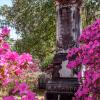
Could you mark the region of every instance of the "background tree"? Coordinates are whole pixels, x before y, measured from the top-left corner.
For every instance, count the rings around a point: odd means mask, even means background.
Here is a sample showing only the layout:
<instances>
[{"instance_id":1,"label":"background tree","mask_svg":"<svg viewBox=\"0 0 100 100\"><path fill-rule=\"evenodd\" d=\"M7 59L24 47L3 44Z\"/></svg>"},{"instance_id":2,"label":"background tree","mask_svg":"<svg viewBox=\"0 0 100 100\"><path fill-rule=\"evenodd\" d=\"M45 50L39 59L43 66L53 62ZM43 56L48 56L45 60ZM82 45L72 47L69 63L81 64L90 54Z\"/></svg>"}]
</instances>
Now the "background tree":
<instances>
[{"instance_id":1,"label":"background tree","mask_svg":"<svg viewBox=\"0 0 100 100\"><path fill-rule=\"evenodd\" d=\"M82 26L84 27L90 24L95 20L100 17L100 1L98 0L83 0L84 2L83 1L82 14Z\"/></svg>"},{"instance_id":2,"label":"background tree","mask_svg":"<svg viewBox=\"0 0 100 100\"><path fill-rule=\"evenodd\" d=\"M13 4L12 7L9 7L5 6L1 7L1 15L5 16L8 21L14 25L16 29L18 34L21 34L21 39L18 39L15 44L16 50L21 53L22 52L30 52L34 57L38 58L44 63L47 58L51 57L51 54L54 53L55 47L55 25L56 27L55 23L56 19L55 18L56 13L54 12L56 11L55 9L54 0L12 0ZM98 17L99 17L97 12L99 9L100 1L98 0L84 0L82 11L82 15L81 13L82 19L82 26L84 27L89 24ZM46 62L48 62L47 60Z\"/></svg>"},{"instance_id":3,"label":"background tree","mask_svg":"<svg viewBox=\"0 0 100 100\"><path fill-rule=\"evenodd\" d=\"M17 33L21 34L21 39L18 39L15 44L16 48L17 51L22 52L30 52L34 56L38 58L42 61L45 57L49 55L54 51L55 31L55 9L53 0L49 1L51 0L13 0L13 6L11 7L2 7L3 15L6 16L7 20L14 24L17 31ZM8 12L7 10L8 8Z\"/></svg>"}]
</instances>

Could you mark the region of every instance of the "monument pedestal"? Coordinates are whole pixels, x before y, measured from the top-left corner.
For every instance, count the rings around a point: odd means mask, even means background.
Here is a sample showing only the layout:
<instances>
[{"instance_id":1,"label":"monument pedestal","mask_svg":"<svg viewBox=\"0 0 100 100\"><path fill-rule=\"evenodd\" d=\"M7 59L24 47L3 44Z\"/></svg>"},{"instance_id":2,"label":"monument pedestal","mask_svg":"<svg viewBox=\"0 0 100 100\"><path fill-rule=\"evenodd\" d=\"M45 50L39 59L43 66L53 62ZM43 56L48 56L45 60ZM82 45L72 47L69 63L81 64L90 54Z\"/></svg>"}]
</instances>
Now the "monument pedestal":
<instances>
[{"instance_id":1,"label":"monument pedestal","mask_svg":"<svg viewBox=\"0 0 100 100\"><path fill-rule=\"evenodd\" d=\"M53 67L52 75L52 79L50 80L46 83L46 87L45 100L72 100L73 96L74 98L74 94L77 90L79 85L78 79L75 77L72 76L74 75L73 71L67 68L66 67L67 64L66 57L67 54L65 53L59 53L57 54L56 54L53 60L54 61L52 65Z\"/></svg>"},{"instance_id":2,"label":"monument pedestal","mask_svg":"<svg viewBox=\"0 0 100 100\"><path fill-rule=\"evenodd\" d=\"M56 79L48 81L47 85L46 83L46 88L47 92L46 90L46 95L45 98L46 96L45 100L72 100L73 96L74 98L74 93L76 92L79 85L77 78L59 78L61 79Z\"/></svg>"},{"instance_id":3,"label":"monument pedestal","mask_svg":"<svg viewBox=\"0 0 100 100\"><path fill-rule=\"evenodd\" d=\"M56 46L56 53L53 60L51 68L53 69L51 73L52 75L52 79L46 83L46 91L45 100L72 100L73 97L75 92L76 92L79 85L78 80L75 76L76 76L73 72L73 70L68 69L67 66L68 61L66 56L67 56L68 51L70 48L78 46L78 38L80 34L80 5L82 0L55 0L56 2L57 21L57 25L56 40L57 45Z\"/></svg>"}]
</instances>

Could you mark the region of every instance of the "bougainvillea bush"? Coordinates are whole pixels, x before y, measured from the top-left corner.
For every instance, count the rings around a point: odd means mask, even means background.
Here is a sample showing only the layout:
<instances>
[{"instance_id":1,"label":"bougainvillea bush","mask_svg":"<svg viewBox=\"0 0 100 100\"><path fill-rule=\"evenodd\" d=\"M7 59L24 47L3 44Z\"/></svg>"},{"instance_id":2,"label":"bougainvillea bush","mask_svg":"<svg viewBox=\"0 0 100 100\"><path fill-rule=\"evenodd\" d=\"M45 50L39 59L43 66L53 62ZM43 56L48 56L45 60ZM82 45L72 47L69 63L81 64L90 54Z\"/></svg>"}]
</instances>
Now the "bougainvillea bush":
<instances>
[{"instance_id":1,"label":"bougainvillea bush","mask_svg":"<svg viewBox=\"0 0 100 100\"><path fill-rule=\"evenodd\" d=\"M21 97L21 100L38 100L35 97L35 93L31 92L28 87L26 83L20 83L20 84L16 81L19 81L18 80L19 78L24 80L25 76L24 78L21 76L24 76L27 70L28 71L34 72L38 70L38 66L34 59L32 59L32 56L28 53L19 54L15 51L12 51L8 42L6 42L8 35L9 37L10 30L6 27L5 27L1 29L0 34L0 85L5 86L7 86L9 83L14 82L15 82L16 85L16 82L18 83L17 84L15 90L14 88L14 92L16 89L16 88L17 88ZM4 97L3 100L14 100L18 100L13 98L15 97L11 96L7 96L9 97Z\"/></svg>"},{"instance_id":2,"label":"bougainvillea bush","mask_svg":"<svg viewBox=\"0 0 100 100\"><path fill-rule=\"evenodd\" d=\"M37 97L36 93L32 92L29 87L25 82L19 84L18 82L15 82L15 86L13 91L12 92L13 94L17 92L19 95L20 99L21 100L39 100ZM18 99L16 98L18 97L14 96L10 95L12 96L7 96L3 97L3 100L16 100L20 100Z\"/></svg>"},{"instance_id":3,"label":"bougainvillea bush","mask_svg":"<svg viewBox=\"0 0 100 100\"><path fill-rule=\"evenodd\" d=\"M75 94L76 96L76 100L97 100L97 97L100 96L100 19L97 20L92 24L86 27L83 31L79 39L79 47L77 48L72 48L71 51L70 49L67 57L69 60L69 62L67 66L68 67L72 69L75 68L85 66L84 79L82 85L80 86L78 90ZM80 81L82 78L82 73L81 75L79 71L78 77Z\"/></svg>"}]
</instances>

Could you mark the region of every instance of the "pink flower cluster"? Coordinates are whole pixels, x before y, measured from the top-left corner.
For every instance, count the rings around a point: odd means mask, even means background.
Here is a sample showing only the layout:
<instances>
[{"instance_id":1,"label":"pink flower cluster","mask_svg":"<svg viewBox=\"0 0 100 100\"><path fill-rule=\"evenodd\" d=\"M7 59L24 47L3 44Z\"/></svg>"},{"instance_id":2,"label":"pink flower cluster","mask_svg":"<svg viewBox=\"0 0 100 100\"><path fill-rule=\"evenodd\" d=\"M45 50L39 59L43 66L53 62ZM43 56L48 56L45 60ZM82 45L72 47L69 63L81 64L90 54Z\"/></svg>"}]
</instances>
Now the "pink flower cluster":
<instances>
[{"instance_id":1,"label":"pink flower cluster","mask_svg":"<svg viewBox=\"0 0 100 100\"><path fill-rule=\"evenodd\" d=\"M36 94L30 90L27 84L23 82L24 83L19 84L17 81L15 84L15 87L13 93L17 93L15 92L20 91L18 92L21 99L22 100L39 100L36 96ZM3 97L3 100L18 100L16 97L12 96L7 96Z\"/></svg>"},{"instance_id":2,"label":"pink flower cluster","mask_svg":"<svg viewBox=\"0 0 100 100\"><path fill-rule=\"evenodd\" d=\"M76 95L76 100L96 100L98 94L100 94L100 19L99 19L93 23L93 24L89 26L85 29L83 31L79 39L80 45L78 48L74 48L70 49L67 57L69 61L68 65L67 66L67 67L71 68L82 67L80 66L84 65L86 70L84 73L84 78L85 78L82 84L82 86L80 86L78 90L75 95ZM79 76L78 76L80 80L82 76ZM78 74L80 75L80 73Z\"/></svg>"},{"instance_id":3,"label":"pink flower cluster","mask_svg":"<svg viewBox=\"0 0 100 100\"><path fill-rule=\"evenodd\" d=\"M16 77L21 75L24 74L25 70L27 70L36 71L36 70L38 67L35 61L36 60L33 60L31 55L27 53L19 54L15 51L12 51L10 48L9 42L8 44L6 41L5 42L7 36L9 36L9 34L10 30L6 27L2 29L0 35L0 82L2 85L6 85L10 82L11 82L16 79Z\"/></svg>"}]
</instances>

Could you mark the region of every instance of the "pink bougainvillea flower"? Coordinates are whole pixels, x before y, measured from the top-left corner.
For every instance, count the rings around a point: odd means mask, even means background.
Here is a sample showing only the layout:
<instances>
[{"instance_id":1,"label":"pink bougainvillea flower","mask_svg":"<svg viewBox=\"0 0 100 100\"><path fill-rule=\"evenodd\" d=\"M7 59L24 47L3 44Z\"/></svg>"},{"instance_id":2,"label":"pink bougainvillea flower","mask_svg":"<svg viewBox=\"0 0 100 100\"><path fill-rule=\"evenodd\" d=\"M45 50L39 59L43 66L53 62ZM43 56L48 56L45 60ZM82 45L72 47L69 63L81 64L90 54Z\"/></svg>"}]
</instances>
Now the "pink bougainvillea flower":
<instances>
[{"instance_id":1,"label":"pink bougainvillea flower","mask_svg":"<svg viewBox=\"0 0 100 100\"><path fill-rule=\"evenodd\" d=\"M84 72L84 82L83 80L81 88L79 88L76 94L76 98L78 98L75 100L96 100L97 94L98 93L93 91L99 91L97 90L99 85L98 85L100 82L99 83L100 77L100 19L99 19L96 21L95 22L84 29L79 39L80 44L78 48L77 46L77 51L76 53L76 48L74 48L70 49L70 50L67 57L68 61L69 61L67 67L72 68L72 69L78 67L82 67L80 66L85 65L85 69L86 69ZM82 77L79 72L78 78L79 78L81 82L82 81ZM90 94L92 94L92 97L90 97Z\"/></svg>"},{"instance_id":2,"label":"pink bougainvillea flower","mask_svg":"<svg viewBox=\"0 0 100 100\"><path fill-rule=\"evenodd\" d=\"M11 82L11 79L10 78L5 78L7 79L3 80L3 84L1 85L5 86L9 84L7 83Z\"/></svg>"},{"instance_id":3,"label":"pink bougainvillea flower","mask_svg":"<svg viewBox=\"0 0 100 100\"><path fill-rule=\"evenodd\" d=\"M16 99L12 96L6 96L2 98L4 99L2 100L18 100Z\"/></svg>"},{"instance_id":4,"label":"pink bougainvillea flower","mask_svg":"<svg viewBox=\"0 0 100 100\"><path fill-rule=\"evenodd\" d=\"M26 72L26 68L27 70L27 72L32 71L36 71L36 67L38 67L35 61L33 61L32 57L33 56L28 53L26 53L20 54L15 51L12 51L10 48L10 46L8 42L6 42L6 38L9 34L10 30L6 27L4 27L0 33L0 84L4 86L8 85L10 82L14 82L14 80L16 80L20 78L22 78L24 79L25 78L27 77L25 76L24 78L22 77ZM23 82L24 83L19 84L18 82L15 82L15 86L13 90L12 88L12 93L17 93L15 92L19 93L19 96L22 97L23 95L26 96L22 98L25 100L38 100L35 98L35 94L33 92L29 91L29 88L27 84ZM16 100L18 99L14 99L16 98L12 96L7 96L2 98L4 99L2 100Z\"/></svg>"},{"instance_id":5,"label":"pink bougainvillea flower","mask_svg":"<svg viewBox=\"0 0 100 100\"><path fill-rule=\"evenodd\" d=\"M94 100L94 98L89 96L84 99L86 100Z\"/></svg>"},{"instance_id":6,"label":"pink bougainvillea flower","mask_svg":"<svg viewBox=\"0 0 100 100\"><path fill-rule=\"evenodd\" d=\"M0 54L6 53L5 52L3 48L0 48Z\"/></svg>"},{"instance_id":7,"label":"pink bougainvillea flower","mask_svg":"<svg viewBox=\"0 0 100 100\"><path fill-rule=\"evenodd\" d=\"M5 49L10 49L10 45L9 44L5 42L5 43L2 44L2 47Z\"/></svg>"},{"instance_id":8,"label":"pink bougainvillea flower","mask_svg":"<svg viewBox=\"0 0 100 100\"><path fill-rule=\"evenodd\" d=\"M29 92L28 90L26 95L22 97L22 100L36 100L36 96L35 98L36 94L30 91Z\"/></svg>"},{"instance_id":9,"label":"pink bougainvillea flower","mask_svg":"<svg viewBox=\"0 0 100 100\"><path fill-rule=\"evenodd\" d=\"M2 79L3 78L1 74L0 75L0 79Z\"/></svg>"},{"instance_id":10,"label":"pink bougainvillea flower","mask_svg":"<svg viewBox=\"0 0 100 100\"><path fill-rule=\"evenodd\" d=\"M3 29L2 27L2 35L4 36L8 36L10 32L10 28L9 30L8 27L4 27Z\"/></svg>"},{"instance_id":11,"label":"pink bougainvillea flower","mask_svg":"<svg viewBox=\"0 0 100 100\"><path fill-rule=\"evenodd\" d=\"M6 59L10 61L16 61L18 57L19 56L17 52L13 51L12 53L12 51L8 51L5 56L6 56Z\"/></svg>"},{"instance_id":12,"label":"pink bougainvillea flower","mask_svg":"<svg viewBox=\"0 0 100 100\"><path fill-rule=\"evenodd\" d=\"M21 100L40 100L36 97L36 93L35 93L30 90L29 91L28 85L24 82L19 84L17 80L15 83L15 85L13 93L19 92L20 97L21 95Z\"/></svg>"},{"instance_id":13,"label":"pink bougainvillea flower","mask_svg":"<svg viewBox=\"0 0 100 100\"><path fill-rule=\"evenodd\" d=\"M28 86L25 82L24 82L20 84L19 87L20 95L26 93L27 92L29 87Z\"/></svg>"},{"instance_id":14,"label":"pink bougainvillea flower","mask_svg":"<svg viewBox=\"0 0 100 100\"><path fill-rule=\"evenodd\" d=\"M19 75L23 72L22 71L20 68L16 68L15 70L15 74L18 75Z\"/></svg>"},{"instance_id":15,"label":"pink bougainvillea flower","mask_svg":"<svg viewBox=\"0 0 100 100\"><path fill-rule=\"evenodd\" d=\"M14 89L12 93L17 93L15 92L19 91L19 82L15 80L14 84L15 83Z\"/></svg>"},{"instance_id":16,"label":"pink bougainvillea flower","mask_svg":"<svg viewBox=\"0 0 100 100\"><path fill-rule=\"evenodd\" d=\"M19 62L17 62L21 65L23 65L23 64L32 62L32 56L31 55L27 53L23 53L23 54L19 56Z\"/></svg>"}]
</instances>

